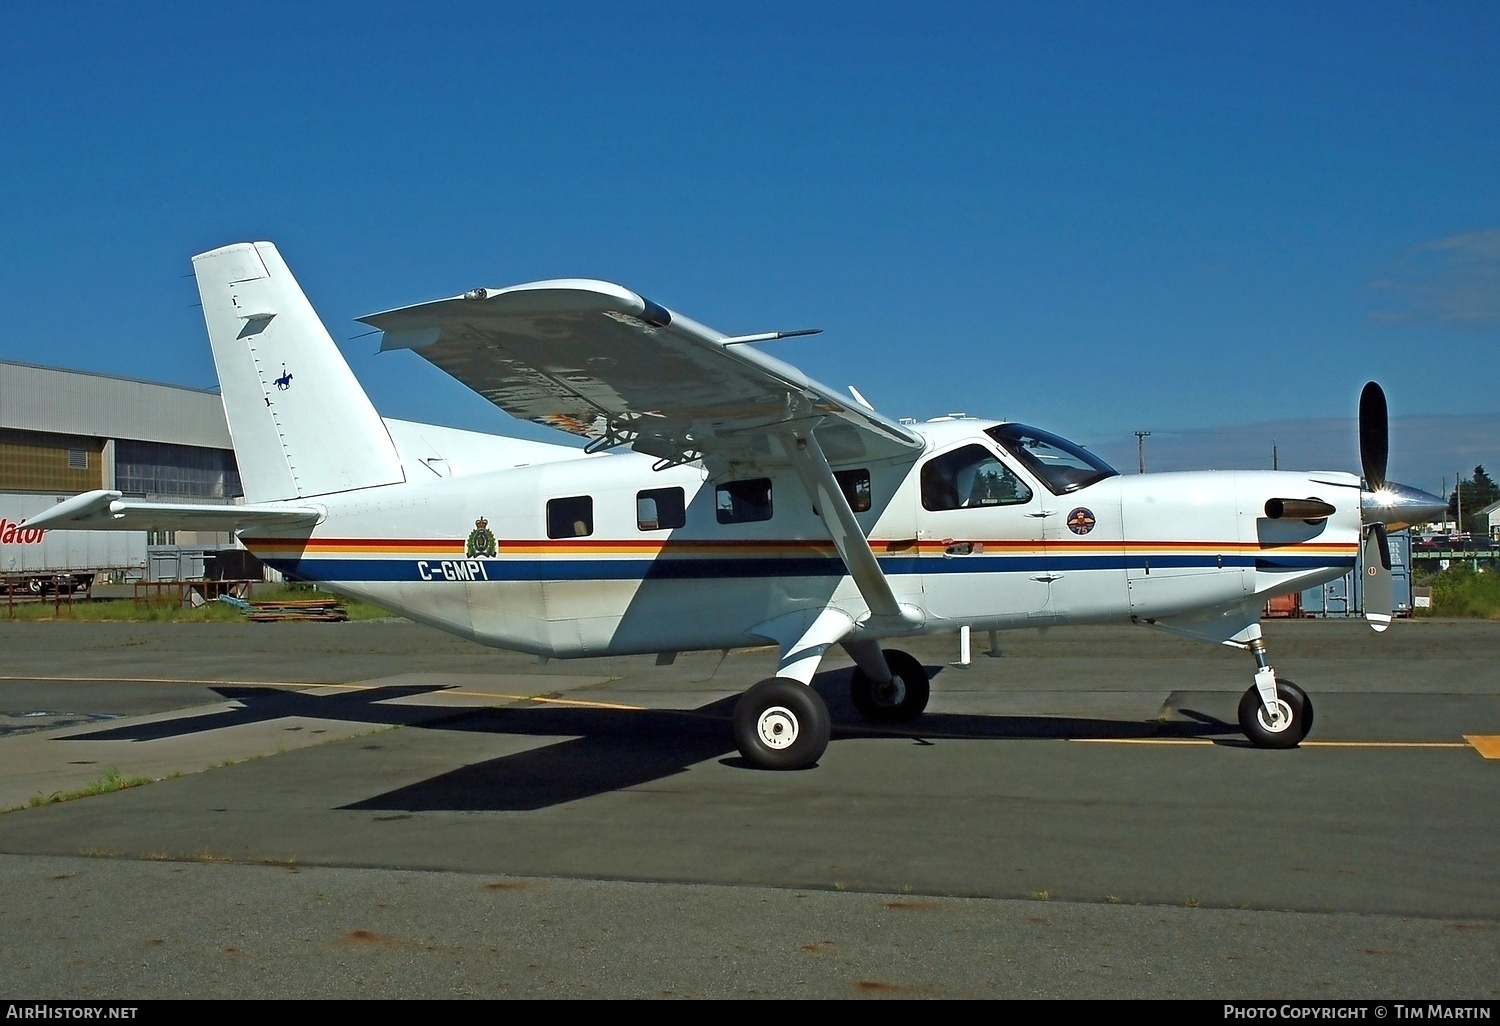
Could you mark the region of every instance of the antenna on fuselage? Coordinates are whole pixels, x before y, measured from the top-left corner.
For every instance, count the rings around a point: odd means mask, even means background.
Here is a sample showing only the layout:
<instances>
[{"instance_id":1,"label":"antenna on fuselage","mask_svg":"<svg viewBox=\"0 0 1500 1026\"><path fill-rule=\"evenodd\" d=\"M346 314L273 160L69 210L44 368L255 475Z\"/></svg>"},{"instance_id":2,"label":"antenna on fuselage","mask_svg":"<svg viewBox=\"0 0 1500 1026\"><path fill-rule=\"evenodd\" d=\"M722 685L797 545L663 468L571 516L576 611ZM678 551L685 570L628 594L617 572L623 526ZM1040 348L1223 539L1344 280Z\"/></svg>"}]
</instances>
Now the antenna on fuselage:
<instances>
[{"instance_id":1,"label":"antenna on fuselage","mask_svg":"<svg viewBox=\"0 0 1500 1026\"><path fill-rule=\"evenodd\" d=\"M725 346L769 341L792 337L811 335L821 333L823 329L819 328L810 328L779 332L773 332L730 337L719 340L720 344Z\"/></svg>"}]
</instances>

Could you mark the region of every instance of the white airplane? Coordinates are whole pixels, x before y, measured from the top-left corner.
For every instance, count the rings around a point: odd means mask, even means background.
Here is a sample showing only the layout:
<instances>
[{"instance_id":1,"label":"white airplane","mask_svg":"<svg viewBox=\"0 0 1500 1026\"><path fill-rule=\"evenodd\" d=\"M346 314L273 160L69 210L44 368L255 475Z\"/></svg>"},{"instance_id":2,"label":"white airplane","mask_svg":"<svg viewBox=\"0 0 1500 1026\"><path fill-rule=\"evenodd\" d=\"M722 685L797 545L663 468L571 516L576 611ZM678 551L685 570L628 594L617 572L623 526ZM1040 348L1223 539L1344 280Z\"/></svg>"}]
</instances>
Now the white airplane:
<instances>
[{"instance_id":1,"label":"white airplane","mask_svg":"<svg viewBox=\"0 0 1500 1026\"><path fill-rule=\"evenodd\" d=\"M775 643L781 653L776 675L747 689L732 715L737 749L755 767L796 770L818 762L831 736L827 705L809 685L827 649L839 644L853 660L852 703L870 722L914 721L929 702L929 677L918 660L881 642L918 634L1091 623L1139 623L1250 650L1257 668L1238 708L1241 728L1258 747L1295 747L1311 727L1314 707L1301 688L1273 673L1258 618L1266 600L1345 575L1364 542L1368 617L1378 631L1389 625L1392 591L1385 531L1427 519L1446 505L1439 497L1385 481L1387 419L1383 392L1372 382L1360 397L1360 433L1365 482L1347 472L1204 472L1123 476L1077 444L1027 425L950 416L921 424L889 419L752 347L798 331L728 337L612 283L561 279L467 293L361 318L384 333L382 350L411 349L511 414L587 437L587 446L552 445L380 418L273 244L235 244L193 258L246 502L241 506L155 504L100 490L71 498L30 521L38 528L231 530L270 567L482 643L548 658L735 648Z\"/></svg>"}]
</instances>

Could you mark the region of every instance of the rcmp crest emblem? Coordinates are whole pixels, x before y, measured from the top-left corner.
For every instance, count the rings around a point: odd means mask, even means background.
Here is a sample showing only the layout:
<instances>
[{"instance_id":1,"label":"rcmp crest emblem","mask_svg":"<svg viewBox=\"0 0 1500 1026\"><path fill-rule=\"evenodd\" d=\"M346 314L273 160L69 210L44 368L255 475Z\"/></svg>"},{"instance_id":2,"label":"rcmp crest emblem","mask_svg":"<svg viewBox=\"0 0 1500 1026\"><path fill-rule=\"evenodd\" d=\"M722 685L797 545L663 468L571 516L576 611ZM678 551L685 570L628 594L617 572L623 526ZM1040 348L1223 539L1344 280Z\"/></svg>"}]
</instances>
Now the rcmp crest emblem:
<instances>
[{"instance_id":1,"label":"rcmp crest emblem","mask_svg":"<svg viewBox=\"0 0 1500 1026\"><path fill-rule=\"evenodd\" d=\"M466 557L471 558L479 556L494 557L497 553L497 546L495 536L488 528L487 518L481 517L475 521L475 529L468 535L466 547Z\"/></svg>"}]
</instances>

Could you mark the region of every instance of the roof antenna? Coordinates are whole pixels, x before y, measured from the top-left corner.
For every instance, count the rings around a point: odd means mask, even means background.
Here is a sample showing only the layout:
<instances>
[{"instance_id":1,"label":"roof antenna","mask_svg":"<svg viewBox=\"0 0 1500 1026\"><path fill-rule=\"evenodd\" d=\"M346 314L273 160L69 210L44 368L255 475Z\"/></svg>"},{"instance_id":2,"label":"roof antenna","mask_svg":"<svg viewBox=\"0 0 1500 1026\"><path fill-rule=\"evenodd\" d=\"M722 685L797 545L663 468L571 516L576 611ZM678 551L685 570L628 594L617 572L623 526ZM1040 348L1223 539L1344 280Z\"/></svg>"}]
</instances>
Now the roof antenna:
<instances>
[{"instance_id":1,"label":"roof antenna","mask_svg":"<svg viewBox=\"0 0 1500 1026\"><path fill-rule=\"evenodd\" d=\"M821 333L823 329L819 328L810 328L789 331L764 333L730 337L719 340L721 345L726 346L775 340L792 337L810 335Z\"/></svg>"}]
</instances>

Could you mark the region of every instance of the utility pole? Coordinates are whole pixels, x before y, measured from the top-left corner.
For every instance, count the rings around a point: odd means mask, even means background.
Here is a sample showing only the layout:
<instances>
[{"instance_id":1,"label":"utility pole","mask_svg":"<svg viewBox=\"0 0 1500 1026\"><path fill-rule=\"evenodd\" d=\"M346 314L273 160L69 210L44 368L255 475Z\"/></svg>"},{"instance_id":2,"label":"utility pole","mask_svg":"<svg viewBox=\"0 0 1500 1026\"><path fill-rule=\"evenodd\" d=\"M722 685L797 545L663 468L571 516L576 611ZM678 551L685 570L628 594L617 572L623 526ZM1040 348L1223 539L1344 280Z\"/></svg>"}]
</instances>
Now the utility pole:
<instances>
[{"instance_id":1,"label":"utility pole","mask_svg":"<svg viewBox=\"0 0 1500 1026\"><path fill-rule=\"evenodd\" d=\"M1273 438L1273 471L1278 470L1279 468L1278 454L1276 441Z\"/></svg>"},{"instance_id":2,"label":"utility pole","mask_svg":"<svg viewBox=\"0 0 1500 1026\"><path fill-rule=\"evenodd\" d=\"M1135 434L1138 440L1138 448L1139 474L1145 474L1144 439L1152 433L1148 431L1136 431Z\"/></svg>"}]
</instances>

